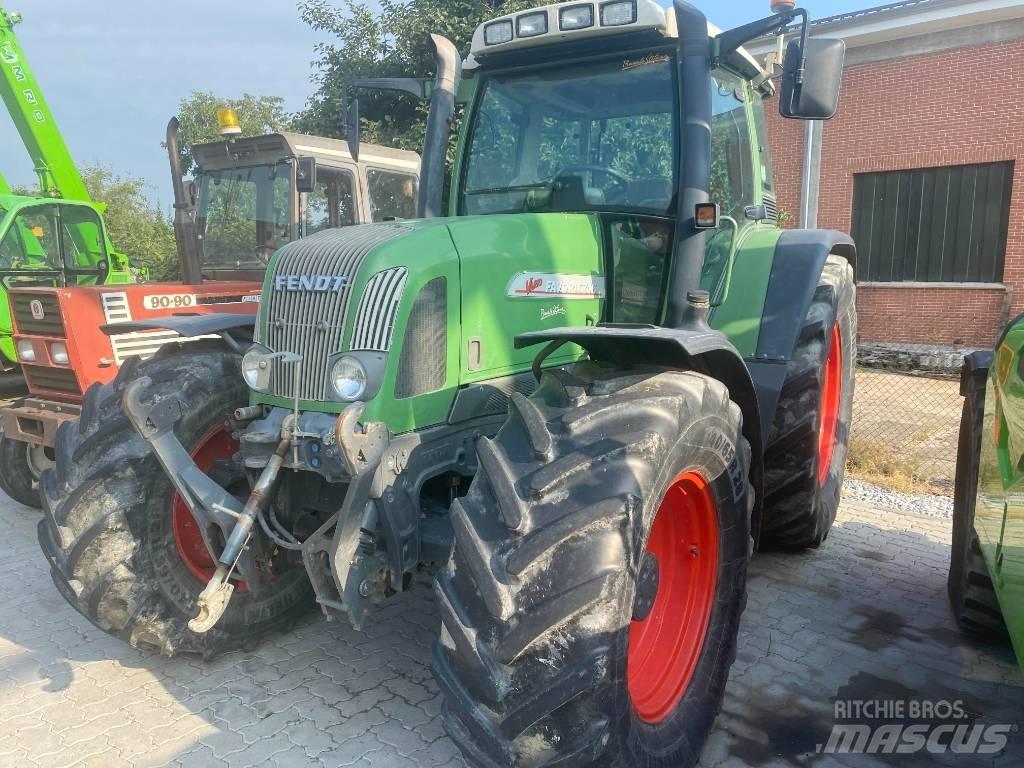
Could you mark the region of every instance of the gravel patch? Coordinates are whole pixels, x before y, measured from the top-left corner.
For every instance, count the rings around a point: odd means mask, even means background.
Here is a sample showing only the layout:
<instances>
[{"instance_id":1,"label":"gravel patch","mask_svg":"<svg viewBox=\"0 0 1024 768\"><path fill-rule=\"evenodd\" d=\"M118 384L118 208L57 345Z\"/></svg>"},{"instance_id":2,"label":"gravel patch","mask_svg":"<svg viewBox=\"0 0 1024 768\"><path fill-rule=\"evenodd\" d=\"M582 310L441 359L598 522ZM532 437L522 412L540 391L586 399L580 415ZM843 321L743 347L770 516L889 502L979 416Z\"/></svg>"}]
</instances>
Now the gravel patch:
<instances>
[{"instance_id":1,"label":"gravel patch","mask_svg":"<svg viewBox=\"0 0 1024 768\"><path fill-rule=\"evenodd\" d=\"M844 498L860 501L878 508L893 510L937 518L951 518L953 513L953 498L948 496L929 494L900 493L860 480L848 478L844 481L843 492Z\"/></svg>"}]
</instances>

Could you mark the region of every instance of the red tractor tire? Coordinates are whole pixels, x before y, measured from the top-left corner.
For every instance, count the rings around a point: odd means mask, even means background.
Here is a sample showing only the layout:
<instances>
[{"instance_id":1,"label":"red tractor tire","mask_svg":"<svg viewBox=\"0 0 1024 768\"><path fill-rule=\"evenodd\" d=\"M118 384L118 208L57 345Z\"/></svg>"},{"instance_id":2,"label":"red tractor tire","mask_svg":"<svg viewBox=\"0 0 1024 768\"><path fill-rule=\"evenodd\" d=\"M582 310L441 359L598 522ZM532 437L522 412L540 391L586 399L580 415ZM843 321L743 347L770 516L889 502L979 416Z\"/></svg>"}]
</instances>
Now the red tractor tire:
<instances>
[{"instance_id":1,"label":"red tractor tire","mask_svg":"<svg viewBox=\"0 0 1024 768\"><path fill-rule=\"evenodd\" d=\"M454 555L434 583L444 626L434 654L434 674L444 696L443 722L473 766L694 765L720 708L729 669L734 659L752 543L750 524L753 496L748 483L750 450L742 435L740 411L721 383L698 373L647 370L609 371L581 363L572 374L547 372L534 396L513 395L510 417L494 439L478 443L479 470L466 496L453 505Z\"/></svg>"},{"instance_id":2,"label":"red tractor tire","mask_svg":"<svg viewBox=\"0 0 1024 768\"><path fill-rule=\"evenodd\" d=\"M285 570L256 595L239 584L225 615L209 633L195 634L186 625L197 612L195 600L213 571L213 563L189 514L159 463L120 408L120 394L132 379L146 375L152 381L142 397L147 400L176 396L186 409L175 426L175 433L203 469L224 475L231 471L232 437L226 429L234 409L247 403L248 391L241 378L238 355L184 344L157 357L122 370L114 384L90 389L86 394L81 422L62 425L57 437L57 466L42 475L42 494L45 516L39 526L39 542L51 566L52 579L65 599L97 627L137 648L154 648L167 655L197 653L209 658L236 647L250 647L269 632L288 628L313 605L311 585L302 566ZM231 478L220 476L217 480L227 488Z\"/></svg>"},{"instance_id":3,"label":"red tractor tire","mask_svg":"<svg viewBox=\"0 0 1024 768\"><path fill-rule=\"evenodd\" d=\"M851 427L857 351L856 290L852 266L841 256L829 255L799 335L796 348L787 366L786 375L765 451L765 498L760 543L786 549L816 548L824 542L836 517L840 500Z\"/></svg>"}]
</instances>

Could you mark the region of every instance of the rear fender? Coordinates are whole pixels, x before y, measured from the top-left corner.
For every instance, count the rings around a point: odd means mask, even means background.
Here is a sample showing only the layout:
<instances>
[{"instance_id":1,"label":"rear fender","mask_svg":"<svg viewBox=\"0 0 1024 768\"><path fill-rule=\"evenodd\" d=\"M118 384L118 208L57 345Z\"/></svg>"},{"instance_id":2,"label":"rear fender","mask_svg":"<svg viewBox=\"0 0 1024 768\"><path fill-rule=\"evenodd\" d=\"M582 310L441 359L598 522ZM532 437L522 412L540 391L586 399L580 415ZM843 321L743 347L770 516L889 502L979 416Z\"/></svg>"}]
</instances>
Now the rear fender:
<instances>
[{"instance_id":1,"label":"rear fender","mask_svg":"<svg viewBox=\"0 0 1024 768\"><path fill-rule=\"evenodd\" d=\"M515 338L516 349L547 342L549 346L538 356L537 369L556 344L574 343L585 349L592 360L613 364L624 368L639 365L653 365L702 373L723 382L743 414L743 432L752 450L750 478L755 494L755 502L751 524L755 542L759 538L763 490L763 440L757 392L745 362L725 335L717 331L680 330L653 326L626 326L601 325L588 327L566 327L521 334Z\"/></svg>"},{"instance_id":2,"label":"rear fender","mask_svg":"<svg viewBox=\"0 0 1024 768\"><path fill-rule=\"evenodd\" d=\"M762 418L762 431L766 434L770 431L785 375L786 364L790 359L796 346L803 323L812 302L827 259L830 254L842 256L856 269L856 248L851 236L835 230L798 229L784 231L778 239L766 293L757 347L754 357L747 362L757 390Z\"/></svg>"}]
</instances>

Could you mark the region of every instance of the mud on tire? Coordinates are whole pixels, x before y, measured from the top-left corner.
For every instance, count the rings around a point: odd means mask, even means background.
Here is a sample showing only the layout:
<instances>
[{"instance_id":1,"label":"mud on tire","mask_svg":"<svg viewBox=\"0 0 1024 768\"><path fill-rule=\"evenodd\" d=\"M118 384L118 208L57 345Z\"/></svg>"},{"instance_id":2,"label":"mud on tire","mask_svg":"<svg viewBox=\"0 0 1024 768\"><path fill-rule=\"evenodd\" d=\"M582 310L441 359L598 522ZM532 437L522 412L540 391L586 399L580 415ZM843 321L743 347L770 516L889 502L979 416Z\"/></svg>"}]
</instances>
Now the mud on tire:
<instances>
[{"instance_id":1,"label":"mud on tire","mask_svg":"<svg viewBox=\"0 0 1024 768\"><path fill-rule=\"evenodd\" d=\"M963 629L979 636L1000 635L1005 634L1005 626L989 571L984 560L974 522L982 436L987 369L981 369L965 380L962 387L964 400L959 437L954 496L953 529L950 568L948 576L948 594L953 612L959 626Z\"/></svg>"},{"instance_id":2,"label":"mud on tire","mask_svg":"<svg viewBox=\"0 0 1024 768\"><path fill-rule=\"evenodd\" d=\"M57 468L44 472L40 486L45 516L39 525L39 542L51 566L52 579L66 600L96 626L138 648L155 648L164 653L194 652L209 657L232 648L251 645L271 630L287 628L313 604L311 587L302 568L285 571L257 595L238 589L225 615L214 629L204 634L191 633L186 624L196 613L195 598L205 584L185 565L172 528L171 507L176 494L159 463L121 410L121 395L128 383L144 375L152 380L142 400L178 396L186 411L175 427L175 433L189 451L226 420L236 407L247 402L247 391L241 379L238 356L196 343L167 347L154 359L126 364L112 384L91 387L85 397L80 422L62 425L56 439Z\"/></svg>"},{"instance_id":3,"label":"mud on tire","mask_svg":"<svg viewBox=\"0 0 1024 768\"><path fill-rule=\"evenodd\" d=\"M38 481L35 477L35 472L31 466L30 447L27 443L10 438L0 433L0 490L19 503L33 509L39 509L41 505L39 494ZM49 451L40 446L37 451Z\"/></svg>"},{"instance_id":4,"label":"mud on tire","mask_svg":"<svg viewBox=\"0 0 1024 768\"><path fill-rule=\"evenodd\" d=\"M466 497L456 501L451 510L455 538L453 557L434 583L444 626L434 654L434 674L444 695L443 722L473 766L687 766L695 763L721 704L728 671L734 659L739 618L745 603L746 572L752 545L749 520L754 496L748 485L749 448L741 433L741 414L721 383L696 373L646 371L616 372L581 363L572 373L547 372L533 397L513 395L510 416L495 438L478 442L479 470ZM666 716L652 723L641 718L633 704L627 666L633 613L653 518L681 472L704 476L717 516L715 579L690 678Z\"/></svg>"},{"instance_id":5,"label":"mud on tire","mask_svg":"<svg viewBox=\"0 0 1024 768\"><path fill-rule=\"evenodd\" d=\"M765 450L765 499L760 542L766 545L794 549L817 547L825 540L835 519L839 504L847 454L853 404L857 329L853 268L843 257L829 254L789 364ZM818 442L823 426L827 363L837 341L840 355L839 392L834 433L826 466L822 466L822 457Z\"/></svg>"}]
</instances>

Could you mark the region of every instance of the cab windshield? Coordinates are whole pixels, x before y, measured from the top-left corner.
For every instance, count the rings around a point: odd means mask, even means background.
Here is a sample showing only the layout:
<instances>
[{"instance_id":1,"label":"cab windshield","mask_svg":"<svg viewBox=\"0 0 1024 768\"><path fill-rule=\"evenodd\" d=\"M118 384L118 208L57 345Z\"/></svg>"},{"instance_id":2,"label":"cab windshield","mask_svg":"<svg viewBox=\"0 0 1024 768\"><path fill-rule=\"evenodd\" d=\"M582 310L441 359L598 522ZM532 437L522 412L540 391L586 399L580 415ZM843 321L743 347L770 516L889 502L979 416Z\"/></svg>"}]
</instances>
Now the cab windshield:
<instances>
[{"instance_id":1,"label":"cab windshield","mask_svg":"<svg viewBox=\"0 0 1024 768\"><path fill-rule=\"evenodd\" d=\"M199 200L196 220L203 270L232 270L263 269L273 252L292 239L292 172L290 160L271 165L244 167L215 171L205 171L198 176Z\"/></svg>"},{"instance_id":2,"label":"cab windshield","mask_svg":"<svg viewBox=\"0 0 1024 768\"><path fill-rule=\"evenodd\" d=\"M624 211L666 216L673 210L676 166L674 137L676 132L672 58L661 52L638 58L625 58L516 76L491 76L485 83L472 127L460 202L462 214L510 213L529 211Z\"/></svg>"}]
</instances>

